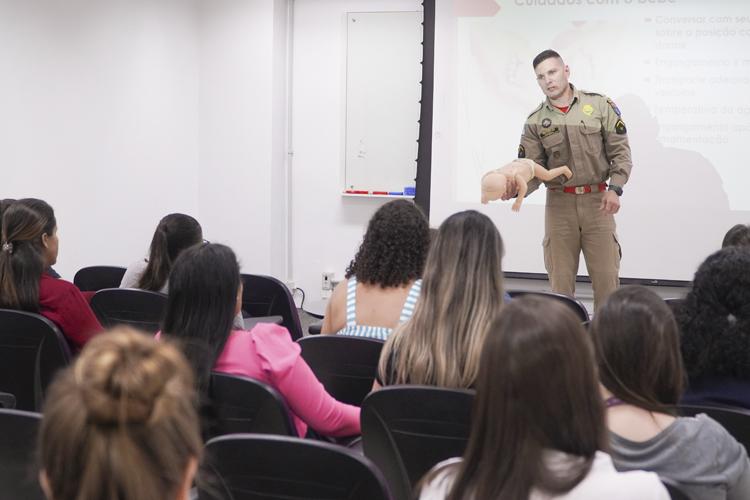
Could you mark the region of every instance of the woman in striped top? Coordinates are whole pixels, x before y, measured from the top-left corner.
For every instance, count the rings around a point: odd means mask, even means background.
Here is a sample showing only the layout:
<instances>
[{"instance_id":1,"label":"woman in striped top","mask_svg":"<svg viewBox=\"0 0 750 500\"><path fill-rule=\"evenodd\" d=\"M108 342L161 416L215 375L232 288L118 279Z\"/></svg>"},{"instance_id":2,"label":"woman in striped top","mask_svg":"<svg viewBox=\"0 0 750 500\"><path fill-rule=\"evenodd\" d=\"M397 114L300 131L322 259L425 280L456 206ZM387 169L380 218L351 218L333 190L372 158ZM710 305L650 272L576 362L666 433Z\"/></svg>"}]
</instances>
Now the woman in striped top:
<instances>
[{"instance_id":1,"label":"woman in striped top","mask_svg":"<svg viewBox=\"0 0 750 500\"><path fill-rule=\"evenodd\" d=\"M321 333L358 336L386 340L393 329L411 317L421 288L421 276L429 245L429 228L425 216L413 202L405 200L394 200L382 206L372 217L359 250L347 269L345 279L337 285L328 303Z\"/></svg>"}]
</instances>

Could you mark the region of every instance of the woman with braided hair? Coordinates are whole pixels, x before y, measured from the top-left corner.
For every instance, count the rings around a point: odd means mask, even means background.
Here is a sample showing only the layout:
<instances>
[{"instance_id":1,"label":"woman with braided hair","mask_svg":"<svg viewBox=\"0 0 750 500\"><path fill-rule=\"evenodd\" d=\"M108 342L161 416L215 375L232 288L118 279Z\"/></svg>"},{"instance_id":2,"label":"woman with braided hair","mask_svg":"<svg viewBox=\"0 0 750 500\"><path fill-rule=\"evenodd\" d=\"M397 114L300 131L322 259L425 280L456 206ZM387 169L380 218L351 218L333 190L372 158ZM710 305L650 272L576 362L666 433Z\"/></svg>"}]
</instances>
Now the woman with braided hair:
<instances>
[{"instance_id":1,"label":"woman with braided hair","mask_svg":"<svg viewBox=\"0 0 750 500\"><path fill-rule=\"evenodd\" d=\"M79 350L92 336L103 329L80 290L68 281L54 278L44 271L57 262L58 248L57 222L52 207L41 199L21 199L9 205L2 214L2 230L0 236L0 308L19 310L43 315L57 325L75 350Z\"/></svg>"},{"instance_id":2,"label":"woman with braided hair","mask_svg":"<svg viewBox=\"0 0 750 500\"><path fill-rule=\"evenodd\" d=\"M64 371L52 385L46 401L39 436L40 480L47 497L51 500L187 500L202 448L192 372L180 351L167 342L158 342L131 329L120 328L91 340L73 365Z\"/></svg>"},{"instance_id":3,"label":"woman with braided hair","mask_svg":"<svg viewBox=\"0 0 750 500\"><path fill-rule=\"evenodd\" d=\"M677 308L675 315L682 334L681 345L683 358L689 381L683 402L689 404L717 404L750 408L750 247L730 246L712 254L700 265L694 277L693 286L681 307Z\"/></svg>"}]
</instances>

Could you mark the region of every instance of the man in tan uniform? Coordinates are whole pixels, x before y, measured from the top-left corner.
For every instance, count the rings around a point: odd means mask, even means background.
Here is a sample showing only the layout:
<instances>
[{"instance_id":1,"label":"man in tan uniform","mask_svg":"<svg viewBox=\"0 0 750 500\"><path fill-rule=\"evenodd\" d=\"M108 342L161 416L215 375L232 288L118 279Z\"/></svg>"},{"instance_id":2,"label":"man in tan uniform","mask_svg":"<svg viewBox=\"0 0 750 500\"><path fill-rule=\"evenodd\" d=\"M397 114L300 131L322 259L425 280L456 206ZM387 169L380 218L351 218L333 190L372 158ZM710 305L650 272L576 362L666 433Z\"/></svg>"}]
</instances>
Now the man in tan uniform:
<instances>
[{"instance_id":1,"label":"man in tan uniform","mask_svg":"<svg viewBox=\"0 0 750 500\"><path fill-rule=\"evenodd\" d=\"M528 158L549 169L566 165L574 172L571 179L560 176L546 183L547 191L543 248L545 264L553 291L573 296L581 249L592 281L595 308L600 307L608 295L618 287L621 251L617 236L614 215L619 211L623 185L627 182L632 166L626 127L615 104L603 95L576 89L569 81L569 69L556 51L546 50L534 58L533 65L538 84L547 97L528 117L525 123L518 154L519 158ZM529 182L528 193L533 192L541 182L536 179ZM504 199L514 196L517 190L514 185L507 190Z\"/></svg>"}]
</instances>

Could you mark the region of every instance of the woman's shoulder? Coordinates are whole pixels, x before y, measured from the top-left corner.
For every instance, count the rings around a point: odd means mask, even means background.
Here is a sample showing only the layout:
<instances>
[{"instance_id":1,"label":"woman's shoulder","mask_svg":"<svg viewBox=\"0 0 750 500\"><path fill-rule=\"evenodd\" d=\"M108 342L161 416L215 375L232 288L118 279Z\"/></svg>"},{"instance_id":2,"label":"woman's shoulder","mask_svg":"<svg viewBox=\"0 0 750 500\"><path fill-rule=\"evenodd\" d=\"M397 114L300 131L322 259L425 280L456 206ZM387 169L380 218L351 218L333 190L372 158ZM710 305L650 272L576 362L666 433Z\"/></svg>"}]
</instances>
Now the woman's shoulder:
<instances>
[{"instance_id":1,"label":"woman's shoulder","mask_svg":"<svg viewBox=\"0 0 750 500\"><path fill-rule=\"evenodd\" d=\"M656 473L639 470L620 472L615 469L611 457L606 453L600 451L596 454L589 473L576 487L563 497L567 500L606 498L613 500L637 498L644 500L668 500L670 497Z\"/></svg>"},{"instance_id":2,"label":"woman's shoulder","mask_svg":"<svg viewBox=\"0 0 750 500\"><path fill-rule=\"evenodd\" d=\"M61 278L54 278L44 273L43 273L40 280L40 296L55 296L71 294L81 295L81 291L72 283Z\"/></svg>"},{"instance_id":3,"label":"woman's shoulder","mask_svg":"<svg viewBox=\"0 0 750 500\"><path fill-rule=\"evenodd\" d=\"M434 466L427 474L424 478L419 494L419 500L434 500L443 499L447 497L454 482L458 466L462 461L462 457L455 457L441 462Z\"/></svg>"}]
</instances>

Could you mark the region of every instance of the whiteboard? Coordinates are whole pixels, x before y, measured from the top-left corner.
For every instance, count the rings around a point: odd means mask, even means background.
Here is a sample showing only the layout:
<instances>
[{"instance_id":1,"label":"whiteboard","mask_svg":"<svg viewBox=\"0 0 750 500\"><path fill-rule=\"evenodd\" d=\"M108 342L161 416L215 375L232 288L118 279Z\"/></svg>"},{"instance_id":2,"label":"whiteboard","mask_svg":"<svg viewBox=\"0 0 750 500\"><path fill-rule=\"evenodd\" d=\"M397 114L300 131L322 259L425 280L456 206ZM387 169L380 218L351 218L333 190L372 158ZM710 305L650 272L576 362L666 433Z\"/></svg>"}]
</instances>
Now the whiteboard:
<instances>
[{"instance_id":1,"label":"whiteboard","mask_svg":"<svg viewBox=\"0 0 750 500\"><path fill-rule=\"evenodd\" d=\"M422 12L367 12L363 13L347 13L345 164L344 191L389 192L403 192L405 188L415 186L418 143L422 70Z\"/></svg>"}]
</instances>

